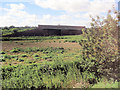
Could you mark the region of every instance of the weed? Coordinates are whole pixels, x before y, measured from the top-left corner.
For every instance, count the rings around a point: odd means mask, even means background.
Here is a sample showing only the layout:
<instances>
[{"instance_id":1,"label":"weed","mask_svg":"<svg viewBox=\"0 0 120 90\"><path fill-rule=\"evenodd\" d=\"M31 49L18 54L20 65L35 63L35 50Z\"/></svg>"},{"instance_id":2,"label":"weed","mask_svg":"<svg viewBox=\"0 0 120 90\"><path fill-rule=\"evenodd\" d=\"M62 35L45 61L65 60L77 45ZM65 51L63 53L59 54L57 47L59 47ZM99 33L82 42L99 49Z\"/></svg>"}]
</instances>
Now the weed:
<instances>
[{"instance_id":1,"label":"weed","mask_svg":"<svg viewBox=\"0 0 120 90\"><path fill-rule=\"evenodd\" d=\"M24 50L20 48L14 48L9 52L16 53Z\"/></svg>"},{"instance_id":2,"label":"weed","mask_svg":"<svg viewBox=\"0 0 120 90\"><path fill-rule=\"evenodd\" d=\"M22 54L24 55L20 55L23 57L29 57L25 54Z\"/></svg>"},{"instance_id":3,"label":"weed","mask_svg":"<svg viewBox=\"0 0 120 90\"><path fill-rule=\"evenodd\" d=\"M61 43L61 41L58 42Z\"/></svg>"},{"instance_id":4,"label":"weed","mask_svg":"<svg viewBox=\"0 0 120 90\"><path fill-rule=\"evenodd\" d=\"M5 52L3 51L1 51L0 54L5 54Z\"/></svg>"},{"instance_id":5,"label":"weed","mask_svg":"<svg viewBox=\"0 0 120 90\"><path fill-rule=\"evenodd\" d=\"M39 55L37 54L32 55L35 57L39 57Z\"/></svg>"},{"instance_id":6,"label":"weed","mask_svg":"<svg viewBox=\"0 0 120 90\"><path fill-rule=\"evenodd\" d=\"M20 62L23 62L24 60L25 59L21 58L17 60Z\"/></svg>"},{"instance_id":7,"label":"weed","mask_svg":"<svg viewBox=\"0 0 120 90\"><path fill-rule=\"evenodd\" d=\"M17 55L11 55L11 58L17 58L19 56Z\"/></svg>"},{"instance_id":8,"label":"weed","mask_svg":"<svg viewBox=\"0 0 120 90\"><path fill-rule=\"evenodd\" d=\"M20 43L20 45L23 45L23 43Z\"/></svg>"},{"instance_id":9,"label":"weed","mask_svg":"<svg viewBox=\"0 0 120 90\"><path fill-rule=\"evenodd\" d=\"M69 41L67 40L65 40L64 43Z\"/></svg>"},{"instance_id":10,"label":"weed","mask_svg":"<svg viewBox=\"0 0 120 90\"><path fill-rule=\"evenodd\" d=\"M34 57L35 60L40 60L40 57Z\"/></svg>"}]
</instances>

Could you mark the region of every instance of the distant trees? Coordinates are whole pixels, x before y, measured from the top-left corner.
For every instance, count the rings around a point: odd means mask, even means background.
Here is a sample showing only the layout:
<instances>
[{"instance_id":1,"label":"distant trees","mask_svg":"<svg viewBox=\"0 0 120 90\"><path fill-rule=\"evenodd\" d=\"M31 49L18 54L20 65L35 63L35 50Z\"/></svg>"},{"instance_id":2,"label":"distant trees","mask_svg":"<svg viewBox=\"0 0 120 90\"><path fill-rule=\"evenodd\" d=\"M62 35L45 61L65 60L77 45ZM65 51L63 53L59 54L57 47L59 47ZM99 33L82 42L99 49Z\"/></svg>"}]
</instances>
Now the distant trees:
<instances>
[{"instance_id":1,"label":"distant trees","mask_svg":"<svg viewBox=\"0 0 120 90\"><path fill-rule=\"evenodd\" d=\"M14 28L16 27L12 25L12 26L9 27L10 30L10 28Z\"/></svg>"},{"instance_id":2,"label":"distant trees","mask_svg":"<svg viewBox=\"0 0 120 90\"><path fill-rule=\"evenodd\" d=\"M9 27L5 26L3 29L9 30Z\"/></svg>"}]
</instances>

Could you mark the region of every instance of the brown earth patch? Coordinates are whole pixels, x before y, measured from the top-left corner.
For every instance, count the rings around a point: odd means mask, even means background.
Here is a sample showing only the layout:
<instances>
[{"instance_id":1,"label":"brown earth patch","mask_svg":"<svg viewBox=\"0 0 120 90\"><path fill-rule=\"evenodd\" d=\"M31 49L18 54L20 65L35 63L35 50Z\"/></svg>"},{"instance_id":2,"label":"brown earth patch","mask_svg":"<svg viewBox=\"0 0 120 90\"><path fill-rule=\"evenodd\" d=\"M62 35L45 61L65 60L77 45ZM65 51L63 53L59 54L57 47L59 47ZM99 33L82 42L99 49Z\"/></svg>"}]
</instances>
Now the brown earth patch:
<instances>
[{"instance_id":1,"label":"brown earth patch","mask_svg":"<svg viewBox=\"0 0 120 90\"><path fill-rule=\"evenodd\" d=\"M66 42L64 44L63 40L47 40L40 42L38 41L37 43L34 39L33 41L11 41L13 42L9 41L3 41L2 44L2 50L8 51L16 47L20 48L35 47L41 47L39 48L46 47L62 47L66 49L68 48L73 49L80 49L80 45L78 43ZM58 42L61 41L61 43Z\"/></svg>"}]
</instances>

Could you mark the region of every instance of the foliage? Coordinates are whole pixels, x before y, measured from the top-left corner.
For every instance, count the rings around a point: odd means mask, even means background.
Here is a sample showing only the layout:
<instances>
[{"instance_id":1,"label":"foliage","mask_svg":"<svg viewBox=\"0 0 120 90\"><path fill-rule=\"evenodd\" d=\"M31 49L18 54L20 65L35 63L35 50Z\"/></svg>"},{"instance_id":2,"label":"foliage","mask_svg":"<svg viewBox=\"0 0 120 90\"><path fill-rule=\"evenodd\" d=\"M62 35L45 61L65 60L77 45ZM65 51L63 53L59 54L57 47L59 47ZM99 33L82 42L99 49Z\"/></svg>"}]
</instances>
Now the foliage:
<instances>
[{"instance_id":1,"label":"foliage","mask_svg":"<svg viewBox=\"0 0 120 90\"><path fill-rule=\"evenodd\" d=\"M25 54L20 55L23 57L29 57Z\"/></svg>"},{"instance_id":2,"label":"foliage","mask_svg":"<svg viewBox=\"0 0 120 90\"><path fill-rule=\"evenodd\" d=\"M22 62L25 60L22 58L21 58L17 61Z\"/></svg>"},{"instance_id":3,"label":"foliage","mask_svg":"<svg viewBox=\"0 0 120 90\"><path fill-rule=\"evenodd\" d=\"M111 14L110 11L109 11L106 19L103 19L98 16L97 16L95 20L92 16L91 18L92 18L91 28L87 29L88 30L83 30L83 37L84 35L85 39L81 40L79 44L81 45L83 49L82 54L83 52L83 56L84 62L83 62L86 66L87 67L86 70L91 71L97 72L98 74L98 72L102 74L110 73L111 70L109 69L112 69L116 71L116 68L118 71L118 65L115 64L118 64L118 33L117 34L118 30L118 24L117 13L115 10L114 13L116 15L115 19ZM117 65L114 67L112 66Z\"/></svg>"},{"instance_id":4,"label":"foliage","mask_svg":"<svg viewBox=\"0 0 120 90\"><path fill-rule=\"evenodd\" d=\"M119 88L119 84L120 82L114 81L116 82L110 81L112 82L108 81L104 81L106 82L102 81L100 82L99 82L91 87L92 88Z\"/></svg>"},{"instance_id":5,"label":"foliage","mask_svg":"<svg viewBox=\"0 0 120 90\"><path fill-rule=\"evenodd\" d=\"M2 30L2 34L3 36L6 35L12 34L18 32L24 32L25 31L34 29L35 28L23 27L17 27L11 26L8 28L9 27L4 27Z\"/></svg>"},{"instance_id":6,"label":"foliage","mask_svg":"<svg viewBox=\"0 0 120 90\"><path fill-rule=\"evenodd\" d=\"M19 52L24 50L20 48L13 48L10 52L14 53L18 53Z\"/></svg>"},{"instance_id":7,"label":"foliage","mask_svg":"<svg viewBox=\"0 0 120 90\"><path fill-rule=\"evenodd\" d=\"M41 64L36 64L24 65L10 66L6 66L2 67L2 74L3 82L2 84L3 88L58 88L65 87L67 86L66 82L68 82L72 80L76 80L77 81L84 77L87 79L92 78L90 77L87 76L94 75L94 73L91 73L90 75L86 72L82 71L80 66L82 65L79 62L79 60L74 61L70 61L68 62L58 59L57 61L47 62L45 62ZM91 77L93 78L95 77Z\"/></svg>"},{"instance_id":8,"label":"foliage","mask_svg":"<svg viewBox=\"0 0 120 90\"><path fill-rule=\"evenodd\" d=\"M3 51L1 51L0 54L5 54L5 52Z\"/></svg>"}]
</instances>

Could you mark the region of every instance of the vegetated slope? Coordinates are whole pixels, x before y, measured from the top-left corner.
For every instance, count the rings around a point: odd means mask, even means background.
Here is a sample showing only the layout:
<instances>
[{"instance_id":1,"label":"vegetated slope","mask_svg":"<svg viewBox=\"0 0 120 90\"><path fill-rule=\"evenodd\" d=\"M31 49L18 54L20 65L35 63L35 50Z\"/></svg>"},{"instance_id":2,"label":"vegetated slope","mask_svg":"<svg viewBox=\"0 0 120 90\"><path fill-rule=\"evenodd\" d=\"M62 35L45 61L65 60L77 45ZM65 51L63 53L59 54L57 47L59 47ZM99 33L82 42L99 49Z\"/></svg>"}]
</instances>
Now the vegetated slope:
<instances>
[{"instance_id":1,"label":"vegetated slope","mask_svg":"<svg viewBox=\"0 0 120 90\"><path fill-rule=\"evenodd\" d=\"M34 27L15 27L11 28L5 28L1 29L3 38L5 36L16 36L14 35L18 36L17 35L22 33L23 32L35 29Z\"/></svg>"}]
</instances>

